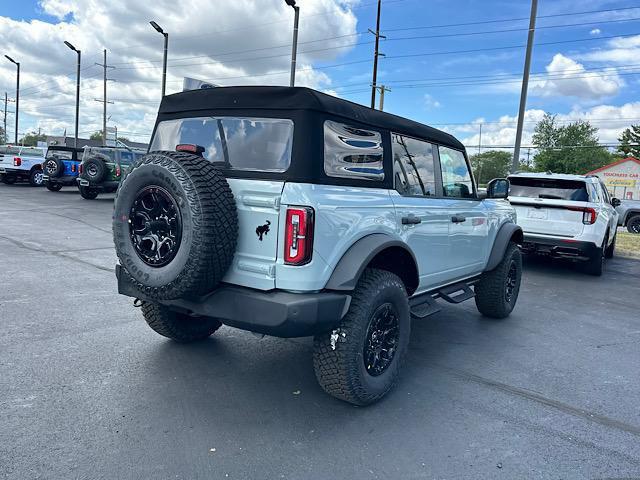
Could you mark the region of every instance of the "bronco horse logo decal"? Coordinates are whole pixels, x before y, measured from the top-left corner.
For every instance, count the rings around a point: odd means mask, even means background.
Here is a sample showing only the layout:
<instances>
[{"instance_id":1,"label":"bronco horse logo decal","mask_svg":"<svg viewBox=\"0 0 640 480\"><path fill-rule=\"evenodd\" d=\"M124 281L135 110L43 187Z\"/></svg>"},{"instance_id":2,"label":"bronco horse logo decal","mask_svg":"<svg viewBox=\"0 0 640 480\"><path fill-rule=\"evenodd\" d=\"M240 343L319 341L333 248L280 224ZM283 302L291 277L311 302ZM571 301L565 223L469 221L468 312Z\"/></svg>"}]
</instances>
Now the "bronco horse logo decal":
<instances>
[{"instance_id":1,"label":"bronco horse logo decal","mask_svg":"<svg viewBox=\"0 0 640 480\"><path fill-rule=\"evenodd\" d=\"M270 230L270 226L271 222L268 220L266 220L266 224L257 227L256 229L256 233L258 236L260 241L264 240L263 239L263 236L267 234Z\"/></svg>"}]
</instances>

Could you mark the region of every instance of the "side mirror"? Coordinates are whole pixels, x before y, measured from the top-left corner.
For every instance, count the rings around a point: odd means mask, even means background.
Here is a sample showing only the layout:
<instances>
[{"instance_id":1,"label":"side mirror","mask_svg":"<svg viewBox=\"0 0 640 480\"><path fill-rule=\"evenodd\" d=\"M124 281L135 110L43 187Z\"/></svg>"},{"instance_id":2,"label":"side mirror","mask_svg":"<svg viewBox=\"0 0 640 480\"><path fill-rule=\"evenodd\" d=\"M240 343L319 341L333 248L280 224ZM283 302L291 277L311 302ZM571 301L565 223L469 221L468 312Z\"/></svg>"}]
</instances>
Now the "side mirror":
<instances>
[{"instance_id":1,"label":"side mirror","mask_svg":"<svg viewBox=\"0 0 640 480\"><path fill-rule=\"evenodd\" d=\"M486 198L499 199L505 199L508 197L510 188L510 183L508 179L502 178L498 178L492 180L488 183L487 188Z\"/></svg>"},{"instance_id":2,"label":"side mirror","mask_svg":"<svg viewBox=\"0 0 640 480\"><path fill-rule=\"evenodd\" d=\"M611 200L611 204L614 208L620 206L621 204L621 200L617 198L613 197Z\"/></svg>"}]
</instances>

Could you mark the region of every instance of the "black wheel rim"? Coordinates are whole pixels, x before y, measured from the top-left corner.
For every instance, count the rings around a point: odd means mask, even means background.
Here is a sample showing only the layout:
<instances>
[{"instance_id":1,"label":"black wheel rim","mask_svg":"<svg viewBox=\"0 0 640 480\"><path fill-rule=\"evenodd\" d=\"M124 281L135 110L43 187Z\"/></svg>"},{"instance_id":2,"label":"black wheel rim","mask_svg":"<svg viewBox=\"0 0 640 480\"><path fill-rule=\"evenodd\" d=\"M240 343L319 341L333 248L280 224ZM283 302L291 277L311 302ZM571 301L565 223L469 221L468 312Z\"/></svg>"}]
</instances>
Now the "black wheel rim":
<instances>
[{"instance_id":1,"label":"black wheel rim","mask_svg":"<svg viewBox=\"0 0 640 480\"><path fill-rule=\"evenodd\" d=\"M182 230L182 221L180 212L174 199L166 190L157 186L148 186L139 191L132 205L129 216L129 223L130 235L135 251L144 263L153 267L161 267L169 263L176 255L180 246Z\"/></svg>"},{"instance_id":2,"label":"black wheel rim","mask_svg":"<svg viewBox=\"0 0 640 480\"><path fill-rule=\"evenodd\" d=\"M91 176L89 177L93 177L97 176L98 170L96 165L92 163L87 166L87 175Z\"/></svg>"},{"instance_id":3,"label":"black wheel rim","mask_svg":"<svg viewBox=\"0 0 640 480\"><path fill-rule=\"evenodd\" d=\"M368 328L364 346L363 357L366 370L368 374L375 377L380 375L386 371L392 362L395 355L399 341L399 325L397 313L395 309L391 303L385 303L376 309L373 314Z\"/></svg>"},{"instance_id":4,"label":"black wheel rim","mask_svg":"<svg viewBox=\"0 0 640 480\"><path fill-rule=\"evenodd\" d=\"M640 221L635 221L630 225L630 229L632 233L636 234L640 234Z\"/></svg>"},{"instance_id":5,"label":"black wheel rim","mask_svg":"<svg viewBox=\"0 0 640 480\"><path fill-rule=\"evenodd\" d=\"M57 163L56 165L55 161L48 161L46 164L46 170L48 175L50 176L54 176L57 171Z\"/></svg>"},{"instance_id":6,"label":"black wheel rim","mask_svg":"<svg viewBox=\"0 0 640 480\"><path fill-rule=\"evenodd\" d=\"M517 285L517 267L515 261L512 261L510 264L506 280L505 291L505 298L508 304L512 301Z\"/></svg>"}]
</instances>

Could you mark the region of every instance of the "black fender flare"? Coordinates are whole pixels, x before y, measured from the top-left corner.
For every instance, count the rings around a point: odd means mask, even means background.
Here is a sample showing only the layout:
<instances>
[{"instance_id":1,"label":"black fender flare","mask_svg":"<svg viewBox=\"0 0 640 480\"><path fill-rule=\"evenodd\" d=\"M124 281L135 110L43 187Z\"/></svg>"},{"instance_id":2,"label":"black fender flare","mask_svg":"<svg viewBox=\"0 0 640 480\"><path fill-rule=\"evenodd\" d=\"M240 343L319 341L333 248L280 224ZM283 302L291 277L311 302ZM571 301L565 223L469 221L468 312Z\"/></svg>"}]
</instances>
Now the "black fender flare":
<instances>
[{"instance_id":1,"label":"black fender flare","mask_svg":"<svg viewBox=\"0 0 640 480\"><path fill-rule=\"evenodd\" d=\"M521 243L523 240L523 232L520 226L514 223L509 222L502 225L498 231L486 266L485 271L490 271L497 267L497 266L504 257L509 242L515 237L516 242Z\"/></svg>"},{"instance_id":2,"label":"black fender flare","mask_svg":"<svg viewBox=\"0 0 640 480\"><path fill-rule=\"evenodd\" d=\"M330 290L347 291L354 290L358 280L366 267L377 254L390 247L399 247L409 253L418 271L416 259L412 251L407 248L406 244L385 234L371 234L360 239L353 244L349 248L338 262L334 270L325 287Z\"/></svg>"}]
</instances>

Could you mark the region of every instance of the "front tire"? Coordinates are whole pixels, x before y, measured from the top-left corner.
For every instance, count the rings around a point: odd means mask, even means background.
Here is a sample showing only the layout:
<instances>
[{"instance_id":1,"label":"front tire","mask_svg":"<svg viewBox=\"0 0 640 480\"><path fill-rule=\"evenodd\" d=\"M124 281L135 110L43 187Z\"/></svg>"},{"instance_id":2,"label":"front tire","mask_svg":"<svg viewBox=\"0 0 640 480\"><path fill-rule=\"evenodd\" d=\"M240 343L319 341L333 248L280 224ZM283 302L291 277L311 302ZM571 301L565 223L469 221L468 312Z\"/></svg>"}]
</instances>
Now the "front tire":
<instances>
[{"instance_id":1,"label":"front tire","mask_svg":"<svg viewBox=\"0 0 640 480\"><path fill-rule=\"evenodd\" d=\"M328 393L337 398L356 405L367 405L378 401L394 387L398 380L401 367L408 348L410 332L410 313L406 289L399 277L392 273L376 269L366 269L356 286L349 309L339 326L331 332L318 335L314 338L314 351L313 358L315 374L320 385Z\"/></svg>"},{"instance_id":2,"label":"front tire","mask_svg":"<svg viewBox=\"0 0 640 480\"><path fill-rule=\"evenodd\" d=\"M496 268L483 274L474 288L476 305L480 313L488 317L499 319L508 317L515 306L520 289L522 270L522 256L519 247L514 243L510 241L503 258Z\"/></svg>"},{"instance_id":3,"label":"front tire","mask_svg":"<svg viewBox=\"0 0 640 480\"><path fill-rule=\"evenodd\" d=\"M142 302L142 310L144 318L148 325L157 333L178 342L185 343L201 340L207 338L220 328L222 324L219 320L211 318L201 317L196 317L178 313L171 310L165 306L159 304L148 302Z\"/></svg>"}]
</instances>

